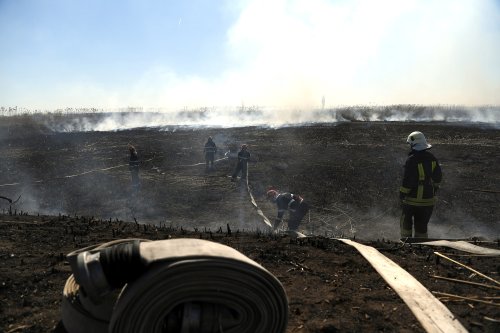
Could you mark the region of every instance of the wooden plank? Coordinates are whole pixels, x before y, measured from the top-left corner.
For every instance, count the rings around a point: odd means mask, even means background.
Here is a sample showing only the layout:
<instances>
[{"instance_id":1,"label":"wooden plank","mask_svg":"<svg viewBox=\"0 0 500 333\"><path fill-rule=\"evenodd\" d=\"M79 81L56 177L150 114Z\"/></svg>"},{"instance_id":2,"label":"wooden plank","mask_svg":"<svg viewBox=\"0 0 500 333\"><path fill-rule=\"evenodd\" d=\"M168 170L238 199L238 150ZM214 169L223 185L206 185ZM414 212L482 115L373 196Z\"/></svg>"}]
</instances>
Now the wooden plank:
<instances>
[{"instance_id":1,"label":"wooden plank","mask_svg":"<svg viewBox=\"0 0 500 333\"><path fill-rule=\"evenodd\" d=\"M338 239L341 241L356 248L361 254L374 268L394 291L396 292L407 305L425 330L432 333L437 332L447 333L452 332L468 332L465 328L443 303L442 303L428 290L410 274L384 255L374 248L346 239Z\"/></svg>"}]
</instances>

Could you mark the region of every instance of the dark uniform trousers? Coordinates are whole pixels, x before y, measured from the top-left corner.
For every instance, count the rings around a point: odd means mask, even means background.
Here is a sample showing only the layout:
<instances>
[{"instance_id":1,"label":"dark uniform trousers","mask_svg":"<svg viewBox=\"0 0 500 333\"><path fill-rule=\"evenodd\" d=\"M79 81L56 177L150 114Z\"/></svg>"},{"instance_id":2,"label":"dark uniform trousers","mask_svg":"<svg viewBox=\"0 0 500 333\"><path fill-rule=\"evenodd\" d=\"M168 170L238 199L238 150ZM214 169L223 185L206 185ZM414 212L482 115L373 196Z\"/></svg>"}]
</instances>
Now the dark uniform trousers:
<instances>
[{"instance_id":1,"label":"dark uniform trousers","mask_svg":"<svg viewBox=\"0 0 500 333\"><path fill-rule=\"evenodd\" d=\"M400 228L402 237L412 237L412 227L414 228L415 238L427 238L427 226L432 214L434 206L415 206L403 204L402 209L402 213L400 221Z\"/></svg>"},{"instance_id":2,"label":"dark uniform trousers","mask_svg":"<svg viewBox=\"0 0 500 333\"><path fill-rule=\"evenodd\" d=\"M288 229L294 231L298 229L299 225L303 218L307 213L309 209L309 207L307 203L303 201L294 209L295 208L290 208L289 212Z\"/></svg>"}]
</instances>

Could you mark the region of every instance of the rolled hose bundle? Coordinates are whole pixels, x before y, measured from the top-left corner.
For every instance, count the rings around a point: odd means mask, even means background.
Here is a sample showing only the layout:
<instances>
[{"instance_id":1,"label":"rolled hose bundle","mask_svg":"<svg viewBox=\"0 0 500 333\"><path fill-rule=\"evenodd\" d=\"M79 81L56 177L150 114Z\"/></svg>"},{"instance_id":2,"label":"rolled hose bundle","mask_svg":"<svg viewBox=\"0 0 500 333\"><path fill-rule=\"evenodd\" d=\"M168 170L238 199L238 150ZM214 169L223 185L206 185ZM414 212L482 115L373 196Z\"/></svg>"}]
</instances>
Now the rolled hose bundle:
<instances>
[{"instance_id":1,"label":"rolled hose bundle","mask_svg":"<svg viewBox=\"0 0 500 333\"><path fill-rule=\"evenodd\" d=\"M66 282L62 306L62 321L68 333L90 332L285 332L288 319L288 301L282 285L270 272L233 248L221 244L199 239L174 239L157 241L122 240L80 250L67 255L74 272Z\"/></svg>"}]
</instances>

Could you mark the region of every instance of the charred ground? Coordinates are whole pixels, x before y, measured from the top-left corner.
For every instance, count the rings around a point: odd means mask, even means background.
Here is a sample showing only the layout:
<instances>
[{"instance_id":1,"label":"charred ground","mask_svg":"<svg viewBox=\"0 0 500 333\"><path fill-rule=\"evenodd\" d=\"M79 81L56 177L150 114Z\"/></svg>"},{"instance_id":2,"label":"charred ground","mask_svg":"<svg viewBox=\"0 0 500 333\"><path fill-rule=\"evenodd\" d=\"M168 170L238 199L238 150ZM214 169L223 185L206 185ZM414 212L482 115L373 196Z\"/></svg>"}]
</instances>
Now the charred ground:
<instances>
[{"instance_id":1,"label":"charred ground","mask_svg":"<svg viewBox=\"0 0 500 333\"><path fill-rule=\"evenodd\" d=\"M413 130L423 131L434 146L433 151L443 167L444 181L429 232L432 238L480 238L491 242L484 245L498 247L500 204L500 153L498 146L500 131L490 126L472 126L441 123L370 123L358 122L273 129L251 127L224 129L141 129L112 132L56 133L27 117L3 118L0 127L0 155L0 195L22 199L10 208L6 201L0 202L0 292L1 298L0 327L5 331L45 332L57 327L60 318L59 307L64 280L71 274L63 256L74 249L118 238L138 237L156 239L191 237L210 239L232 246L261 264L278 277L285 287L290 301L289 332L423 331L405 305L355 250L329 238L342 236L368 242L406 269L430 290L462 295L499 295L490 290L432 279L431 274L480 281L466 270L435 258L433 248L397 244L399 233L399 207L397 195L407 151L404 138ZM251 204L245 187L228 181L235 161L224 159L224 153L236 150L241 143L248 143L252 158L249 168L249 184L258 205L269 218L275 217L275 208L263 199L268 186L300 193L314 206L301 227L303 232L316 236L302 241L269 234ZM483 317L499 318L498 307L481 303L446 301L448 307L470 331L485 331L493 325ZM141 192L135 196L130 188L130 176L127 166L127 143L135 144L141 157ZM473 257L455 257L482 272L498 279L500 264L497 258ZM205 173L202 146L210 134L219 147L217 170Z\"/></svg>"}]
</instances>

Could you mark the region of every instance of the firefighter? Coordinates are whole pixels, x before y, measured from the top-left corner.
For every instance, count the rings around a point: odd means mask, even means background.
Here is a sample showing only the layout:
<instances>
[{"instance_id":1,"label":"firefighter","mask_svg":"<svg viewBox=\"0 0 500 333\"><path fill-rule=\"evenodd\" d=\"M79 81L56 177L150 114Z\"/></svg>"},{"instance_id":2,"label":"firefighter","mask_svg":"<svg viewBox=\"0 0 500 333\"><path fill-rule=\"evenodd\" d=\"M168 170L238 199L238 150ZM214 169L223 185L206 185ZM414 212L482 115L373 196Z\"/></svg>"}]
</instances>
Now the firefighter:
<instances>
[{"instance_id":1,"label":"firefighter","mask_svg":"<svg viewBox=\"0 0 500 333\"><path fill-rule=\"evenodd\" d=\"M129 169L131 173L132 185L132 186L136 192L138 190L140 185L139 180L139 163L140 165L138 154L136 149L133 145L129 144L128 147L130 155L129 160Z\"/></svg>"},{"instance_id":2,"label":"firefighter","mask_svg":"<svg viewBox=\"0 0 500 333\"><path fill-rule=\"evenodd\" d=\"M276 219L274 220L273 227L274 230L279 229L278 228L282 222L285 212L289 211L288 229L292 231L297 231L299 225L303 218L309 210L309 206L300 195L293 194L288 192L279 193L276 189L271 189L267 191L267 198L276 204L278 209L278 213Z\"/></svg>"},{"instance_id":3,"label":"firefighter","mask_svg":"<svg viewBox=\"0 0 500 333\"><path fill-rule=\"evenodd\" d=\"M241 179L244 180L247 178L247 165L250 158L250 152L248 151L248 147L246 144L242 144L240 152L238 154L237 159L237 163L231 179L232 182L235 182L238 175L241 170Z\"/></svg>"},{"instance_id":4,"label":"firefighter","mask_svg":"<svg viewBox=\"0 0 500 333\"><path fill-rule=\"evenodd\" d=\"M214 167L214 161L215 155L217 151L217 147L215 143L212 138L213 137L208 137L207 141L204 146L205 159L206 163L206 171L208 171Z\"/></svg>"},{"instance_id":5,"label":"firefighter","mask_svg":"<svg viewBox=\"0 0 500 333\"><path fill-rule=\"evenodd\" d=\"M433 211L436 200L435 196L442 178L442 171L438 161L429 150L432 146L427 141L423 133L416 131L408 135L407 142L411 149L405 164L402 184L400 188L400 198L402 206L402 214L400 220L400 229L402 238L412 237L419 238L428 238L427 226ZM412 235L412 229L414 229L414 234Z\"/></svg>"}]
</instances>

